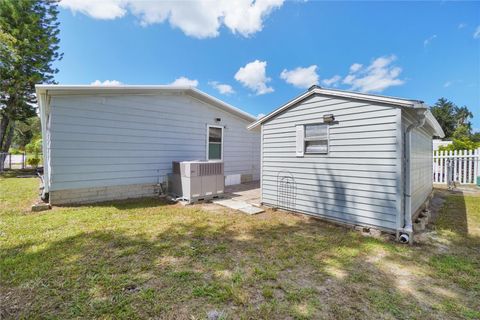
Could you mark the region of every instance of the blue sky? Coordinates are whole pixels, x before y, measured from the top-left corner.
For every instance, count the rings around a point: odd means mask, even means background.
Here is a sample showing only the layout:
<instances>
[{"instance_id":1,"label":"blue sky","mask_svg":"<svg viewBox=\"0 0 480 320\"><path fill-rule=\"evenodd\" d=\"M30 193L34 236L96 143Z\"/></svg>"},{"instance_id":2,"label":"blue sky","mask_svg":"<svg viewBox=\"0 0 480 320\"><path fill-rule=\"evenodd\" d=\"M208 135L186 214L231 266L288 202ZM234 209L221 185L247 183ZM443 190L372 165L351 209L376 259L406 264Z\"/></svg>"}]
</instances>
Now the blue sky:
<instances>
[{"instance_id":1,"label":"blue sky","mask_svg":"<svg viewBox=\"0 0 480 320\"><path fill-rule=\"evenodd\" d=\"M441 97L445 97L460 105L467 105L474 114L474 128L480 131L480 2L332 2L267 0L254 3L248 0L234 4L230 1L206 2L164 2L129 0L62 0L60 17L61 27L61 49L64 53L64 59L56 64L60 71L55 79L62 84L87 84L109 80L126 84L190 84L229 103L255 115L266 114L304 91L312 84L317 83L322 86L419 99L431 104Z\"/></svg>"}]
</instances>

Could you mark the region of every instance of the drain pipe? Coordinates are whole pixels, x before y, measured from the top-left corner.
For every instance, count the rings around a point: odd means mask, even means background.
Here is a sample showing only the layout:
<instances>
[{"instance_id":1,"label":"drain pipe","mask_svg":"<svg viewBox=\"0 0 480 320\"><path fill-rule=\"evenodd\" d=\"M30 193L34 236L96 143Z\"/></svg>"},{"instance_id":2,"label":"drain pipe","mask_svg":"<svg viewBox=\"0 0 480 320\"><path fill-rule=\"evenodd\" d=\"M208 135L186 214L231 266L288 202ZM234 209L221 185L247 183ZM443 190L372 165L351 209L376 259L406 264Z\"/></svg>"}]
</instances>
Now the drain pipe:
<instances>
[{"instance_id":1,"label":"drain pipe","mask_svg":"<svg viewBox=\"0 0 480 320\"><path fill-rule=\"evenodd\" d=\"M426 116L427 108L421 107L416 109L417 121L409 125L405 131L404 136L405 145L404 152L404 163L403 161L404 169L404 225L400 234L399 239L400 243L410 243L412 240L413 229L412 218L412 212L411 207L412 203L411 194L412 190L411 185L411 153L412 135L412 131L416 128L420 128L425 124L426 120Z\"/></svg>"}]
</instances>

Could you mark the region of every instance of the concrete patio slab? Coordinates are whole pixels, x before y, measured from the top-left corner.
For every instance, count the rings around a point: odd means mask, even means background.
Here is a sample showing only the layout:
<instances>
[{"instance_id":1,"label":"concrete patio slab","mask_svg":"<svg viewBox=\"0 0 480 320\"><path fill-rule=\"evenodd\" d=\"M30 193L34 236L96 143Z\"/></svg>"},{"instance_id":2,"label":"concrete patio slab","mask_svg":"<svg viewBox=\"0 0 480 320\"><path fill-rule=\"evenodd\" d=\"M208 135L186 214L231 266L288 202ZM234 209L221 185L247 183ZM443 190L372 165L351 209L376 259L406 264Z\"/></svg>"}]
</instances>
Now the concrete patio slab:
<instances>
[{"instance_id":1,"label":"concrete patio slab","mask_svg":"<svg viewBox=\"0 0 480 320\"><path fill-rule=\"evenodd\" d=\"M237 185L227 186L225 188L225 195L224 193L225 198L240 200L247 202L247 203L259 206L261 201L260 198L260 185L259 181L250 182Z\"/></svg>"},{"instance_id":2,"label":"concrete patio slab","mask_svg":"<svg viewBox=\"0 0 480 320\"><path fill-rule=\"evenodd\" d=\"M213 203L235 210L237 210L250 215L260 213L265 211L260 207L260 191L259 182L255 181L238 185L228 186L225 189L224 199L214 200Z\"/></svg>"},{"instance_id":3,"label":"concrete patio slab","mask_svg":"<svg viewBox=\"0 0 480 320\"><path fill-rule=\"evenodd\" d=\"M240 211L247 214L251 215L260 213L265 211L263 209L256 207L242 200L224 199L222 200L216 200L212 203L217 204L231 209Z\"/></svg>"},{"instance_id":4,"label":"concrete patio slab","mask_svg":"<svg viewBox=\"0 0 480 320\"><path fill-rule=\"evenodd\" d=\"M216 200L212 202L235 210L239 210L245 207L251 206L249 204L244 201L240 200L223 199L221 200Z\"/></svg>"},{"instance_id":5,"label":"concrete patio slab","mask_svg":"<svg viewBox=\"0 0 480 320\"><path fill-rule=\"evenodd\" d=\"M247 206L249 207L245 207L238 210L240 211L247 214L252 215L261 213L265 211L265 210L262 209L251 205Z\"/></svg>"}]
</instances>

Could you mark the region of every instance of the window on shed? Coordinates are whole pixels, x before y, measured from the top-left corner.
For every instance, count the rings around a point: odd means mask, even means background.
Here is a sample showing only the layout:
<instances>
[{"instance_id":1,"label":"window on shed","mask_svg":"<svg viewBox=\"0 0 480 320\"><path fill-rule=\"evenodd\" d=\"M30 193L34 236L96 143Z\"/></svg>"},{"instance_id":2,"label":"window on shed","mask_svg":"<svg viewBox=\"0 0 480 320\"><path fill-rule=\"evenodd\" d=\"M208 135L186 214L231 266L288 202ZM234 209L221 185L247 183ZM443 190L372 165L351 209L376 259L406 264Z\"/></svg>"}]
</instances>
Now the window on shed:
<instances>
[{"instance_id":1,"label":"window on shed","mask_svg":"<svg viewBox=\"0 0 480 320\"><path fill-rule=\"evenodd\" d=\"M317 153L324 154L328 153L329 138L328 125L326 124L306 124L305 127L305 136L304 140L305 146L305 153Z\"/></svg>"},{"instance_id":2,"label":"window on shed","mask_svg":"<svg viewBox=\"0 0 480 320\"><path fill-rule=\"evenodd\" d=\"M222 160L222 128L220 127L208 127L208 160Z\"/></svg>"}]
</instances>

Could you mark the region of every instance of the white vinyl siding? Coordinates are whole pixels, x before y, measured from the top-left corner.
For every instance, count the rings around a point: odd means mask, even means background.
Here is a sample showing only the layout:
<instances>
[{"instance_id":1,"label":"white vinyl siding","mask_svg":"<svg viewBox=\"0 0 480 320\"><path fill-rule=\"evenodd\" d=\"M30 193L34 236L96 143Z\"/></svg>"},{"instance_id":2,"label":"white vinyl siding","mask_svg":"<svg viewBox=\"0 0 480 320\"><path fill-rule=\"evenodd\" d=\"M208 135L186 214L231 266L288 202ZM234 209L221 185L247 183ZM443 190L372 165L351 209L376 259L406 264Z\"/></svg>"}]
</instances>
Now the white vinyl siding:
<instances>
[{"instance_id":1,"label":"white vinyl siding","mask_svg":"<svg viewBox=\"0 0 480 320\"><path fill-rule=\"evenodd\" d=\"M353 224L368 225L390 230L397 229L397 214L399 210L397 194L400 150L398 150L397 123L398 109L394 107L344 98L335 98L317 95L303 101L264 123L262 130L262 200L266 205L276 206L278 201L278 177L284 173L293 177L296 190L295 211ZM299 157L299 127L315 123L323 123L323 114L334 114L337 123L328 125L328 154L310 154L305 152Z\"/></svg>"},{"instance_id":2,"label":"white vinyl siding","mask_svg":"<svg viewBox=\"0 0 480 320\"><path fill-rule=\"evenodd\" d=\"M423 128L416 128L412 130L411 147L411 170L410 174L411 188L411 194L412 214L415 214L417 210L421 207L432 191L433 185L433 170L432 166L433 162L433 148L431 135ZM404 111L402 114L402 120L406 129L415 119L409 113Z\"/></svg>"},{"instance_id":3,"label":"white vinyl siding","mask_svg":"<svg viewBox=\"0 0 480 320\"><path fill-rule=\"evenodd\" d=\"M226 127L223 131L223 160L225 164L225 175L240 174L251 174L254 180L259 180L260 146L260 136L258 131L248 131L246 127L249 122L232 114L184 95L115 95L93 96L81 95L55 96L51 98L51 118L49 151L51 170L51 190L55 190L149 183L155 183L171 171L172 161L206 159L207 151L207 127L216 123L215 118L221 118L221 125Z\"/></svg>"}]
</instances>

